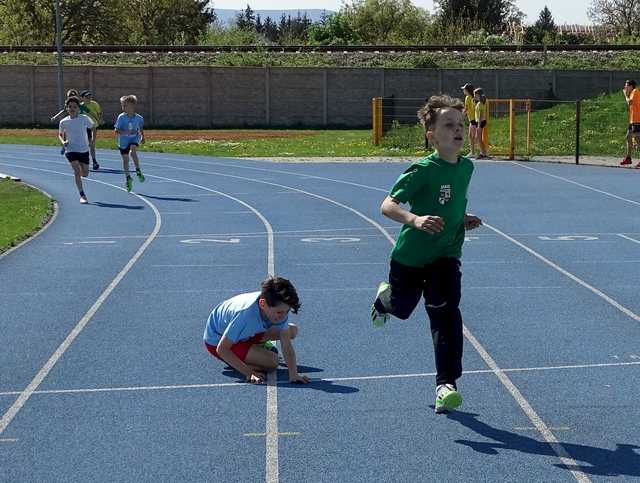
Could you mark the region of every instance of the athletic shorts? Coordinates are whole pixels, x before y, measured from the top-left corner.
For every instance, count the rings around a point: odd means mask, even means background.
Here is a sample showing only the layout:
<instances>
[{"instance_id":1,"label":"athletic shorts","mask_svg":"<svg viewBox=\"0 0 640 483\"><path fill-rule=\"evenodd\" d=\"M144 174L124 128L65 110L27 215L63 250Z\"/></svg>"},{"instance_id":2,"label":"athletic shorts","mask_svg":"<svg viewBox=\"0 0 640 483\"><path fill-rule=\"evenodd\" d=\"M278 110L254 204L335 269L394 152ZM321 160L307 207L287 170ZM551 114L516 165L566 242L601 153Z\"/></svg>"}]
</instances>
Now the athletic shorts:
<instances>
[{"instance_id":1,"label":"athletic shorts","mask_svg":"<svg viewBox=\"0 0 640 483\"><path fill-rule=\"evenodd\" d=\"M137 143L129 143L126 148L120 148L119 146L119 150L121 154L129 154L130 150L131 150L131 146L139 146L139 144Z\"/></svg>"},{"instance_id":2,"label":"athletic shorts","mask_svg":"<svg viewBox=\"0 0 640 483\"><path fill-rule=\"evenodd\" d=\"M89 152L80 153L78 152L66 152L65 155L69 162L77 161L83 164L89 165Z\"/></svg>"},{"instance_id":3,"label":"athletic shorts","mask_svg":"<svg viewBox=\"0 0 640 483\"><path fill-rule=\"evenodd\" d=\"M260 343L265 333L263 332L255 335L247 340L241 341L232 345L231 348L232 351L240 360L245 361L250 348L253 345ZM217 346L212 346L205 342L206 349L215 357L221 360L223 360L217 352Z\"/></svg>"},{"instance_id":4,"label":"athletic shorts","mask_svg":"<svg viewBox=\"0 0 640 483\"><path fill-rule=\"evenodd\" d=\"M486 120L482 120L479 125L479 128L482 129L486 127L487 122Z\"/></svg>"},{"instance_id":5,"label":"athletic shorts","mask_svg":"<svg viewBox=\"0 0 640 483\"><path fill-rule=\"evenodd\" d=\"M476 120L470 120L470 125L476 127L477 127L478 123Z\"/></svg>"},{"instance_id":6,"label":"athletic shorts","mask_svg":"<svg viewBox=\"0 0 640 483\"><path fill-rule=\"evenodd\" d=\"M93 131L92 129L86 129L87 133L88 140L91 141L93 136L92 137Z\"/></svg>"},{"instance_id":7,"label":"athletic shorts","mask_svg":"<svg viewBox=\"0 0 640 483\"><path fill-rule=\"evenodd\" d=\"M640 123L630 123L628 127L628 132L636 133L640 133Z\"/></svg>"}]
</instances>

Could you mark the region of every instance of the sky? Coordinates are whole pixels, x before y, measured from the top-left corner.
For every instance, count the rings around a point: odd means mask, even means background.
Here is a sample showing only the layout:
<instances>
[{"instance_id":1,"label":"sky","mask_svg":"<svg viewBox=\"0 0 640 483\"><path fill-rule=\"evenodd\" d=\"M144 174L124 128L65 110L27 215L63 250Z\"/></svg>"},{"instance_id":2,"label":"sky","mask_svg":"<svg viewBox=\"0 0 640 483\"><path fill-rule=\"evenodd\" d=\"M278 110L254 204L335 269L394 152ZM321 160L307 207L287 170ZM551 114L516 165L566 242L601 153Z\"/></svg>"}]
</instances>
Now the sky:
<instances>
[{"instance_id":1,"label":"sky","mask_svg":"<svg viewBox=\"0 0 640 483\"><path fill-rule=\"evenodd\" d=\"M590 23L586 13L587 7L591 4L591 0L514 0L515 5L526 14L525 23L532 23L537 20L539 13L545 5L550 9L556 24L586 24ZM292 9L324 9L338 11L342 3L340 0L213 0L213 8L243 10L248 3L253 10L260 10L275 9L279 10ZM433 0L411 0L417 6L426 8L429 12L433 12Z\"/></svg>"}]
</instances>

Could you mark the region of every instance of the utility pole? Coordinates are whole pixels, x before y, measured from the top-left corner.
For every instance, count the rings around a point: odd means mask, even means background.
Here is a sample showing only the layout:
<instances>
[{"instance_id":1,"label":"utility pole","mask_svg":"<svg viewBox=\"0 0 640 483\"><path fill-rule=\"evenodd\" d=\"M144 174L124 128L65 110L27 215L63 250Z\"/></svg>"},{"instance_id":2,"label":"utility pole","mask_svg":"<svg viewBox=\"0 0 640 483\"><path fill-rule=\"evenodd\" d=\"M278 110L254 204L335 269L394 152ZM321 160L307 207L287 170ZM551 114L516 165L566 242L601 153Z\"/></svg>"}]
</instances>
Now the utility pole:
<instances>
[{"instance_id":1,"label":"utility pole","mask_svg":"<svg viewBox=\"0 0 640 483\"><path fill-rule=\"evenodd\" d=\"M61 110L64 106L64 87L63 64L62 37L62 18L60 12L60 4L59 0L54 0L56 22L56 41L58 64L58 103Z\"/></svg>"}]
</instances>

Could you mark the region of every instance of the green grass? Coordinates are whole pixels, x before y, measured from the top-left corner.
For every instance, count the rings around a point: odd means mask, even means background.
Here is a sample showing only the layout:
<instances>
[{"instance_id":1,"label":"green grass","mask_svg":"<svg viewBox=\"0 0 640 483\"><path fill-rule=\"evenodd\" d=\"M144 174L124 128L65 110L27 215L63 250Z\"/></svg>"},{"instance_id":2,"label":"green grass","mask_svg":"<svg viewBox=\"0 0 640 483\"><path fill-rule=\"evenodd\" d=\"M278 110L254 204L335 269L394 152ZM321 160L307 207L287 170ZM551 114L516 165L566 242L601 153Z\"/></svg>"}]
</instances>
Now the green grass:
<instances>
[{"instance_id":1,"label":"green grass","mask_svg":"<svg viewBox=\"0 0 640 483\"><path fill-rule=\"evenodd\" d=\"M253 139L251 137L254 132L257 136L265 130L238 130L237 133L249 135L247 139L236 139L234 131L224 130L231 134L229 140L208 140L196 139L184 141L151 139L152 130L145 130L149 138L142 147L143 151L227 157L308 157L324 156L337 157L388 156L421 156L425 150L419 145L401 147L385 144L375 147L372 142L372 132L369 128L359 130L348 130L286 131L291 137L280 137ZM29 144L59 146L57 139L49 130L31 130L31 135L22 135L23 130L4 130L0 134L0 144ZM97 148L116 149L111 131L99 131L97 139Z\"/></svg>"},{"instance_id":2,"label":"green grass","mask_svg":"<svg viewBox=\"0 0 640 483\"><path fill-rule=\"evenodd\" d=\"M53 210L53 204L52 200L37 190L20 183L3 178L0 182L0 253L4 252L38 230L49 218Z\"/></svg>"},{"instance_id":3,"label":"green grass","mask_svg":"<svg viewBox=\"0 0 640 483\"><path fill-rule=\"evenodd\" d=\"M411 157L425 155L423 129L417 124L409 126L397 126L386 133L380 146L373 146L371 130L291 130L287 131L239 130L208 131L225 135L228 139L216 140L198 139L203 136L195 131L191 140L171 140L172 135L183 131L148 131L148 140L142 149L148 151L226 157L339 157L388 156ZM624 139L628 122L627 108L620 92L583 101L581 112L581 155L621 156L624 152ZM530 155L565 156L575 155L576 127L576 104L572 102L555 103L543 101L535 101L531 112ZM51 130L31 130L27 136L24 130L1 130L0 143L54 145L59 145L57 139ZM509 124L507 116L497 117L493 115L490 124L490 153L504 155L508 152L509 138ZM527 117L523 112L516 115L516 154L524 157L527 153L525 137ZM115 149L112 131L100 130L98 137L98 148ZM264 137L265 133L278 134L280 137Z\"/></svg>"},{"instance_id":4,"label":"green grass","mask_svg":"<svg viewBox=\"0 0 640 483\"><path fill-rule=\"evenodd\" d=\"M625 138L628 121L627 108L621 92L586 100L581 103L580 132L580 155L622 156L625 148ZM576 102L563 103L535 102L531 113L530 156L566 156L575 154L576 134ZM388 149L398 148L403 151L410 146L420 146L423 142L423 131L419 125L398 127L389 131L383 139L383 145ZM509 144L509 120L507 116L492 118L490 122L490 152L497 154L507 154ZM516 154L522 156L526 155L526 143L525 138L527 116L523 113L517 115L515 120L516 132Z\"/></svg>"}]
</instances>

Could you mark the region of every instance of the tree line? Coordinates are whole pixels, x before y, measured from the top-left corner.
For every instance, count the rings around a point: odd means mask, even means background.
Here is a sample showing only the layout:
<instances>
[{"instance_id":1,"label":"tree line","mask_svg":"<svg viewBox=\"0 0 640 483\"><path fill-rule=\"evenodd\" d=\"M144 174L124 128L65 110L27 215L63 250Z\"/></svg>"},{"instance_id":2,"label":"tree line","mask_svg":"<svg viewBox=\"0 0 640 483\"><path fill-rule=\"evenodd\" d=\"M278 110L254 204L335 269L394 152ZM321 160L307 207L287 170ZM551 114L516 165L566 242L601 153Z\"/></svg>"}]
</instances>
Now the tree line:
<instances>
[{"instance_id":1,"label":"tree line","mask_svg":"<svg viewBox=\"0 0 640 483\"><path fill-rule=\"evenodd\" d=\"M338 12L323 16L319 22L313 22L304 14L282 16L278 19L262 18L247 5L231 25L223 25L216 17L215 10L207 0L59 0L63 22L62 39L65 44L82 45L248 45L275 45L442 44L488 44L525 43L536 44L612 42L640 43L640 0L592 0L587 14L600 28L589 34L560 34L550 10L545 6L534 23L524 27L524 15L513 0L434 0L434 12L413 5L410 0L346 0ZM53 0L0 0L0 45L52 45L55 41L55 13Z\"/></svg>"}]
</instances>

